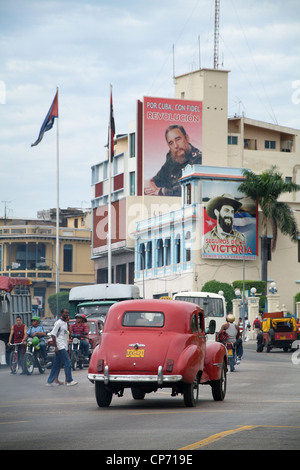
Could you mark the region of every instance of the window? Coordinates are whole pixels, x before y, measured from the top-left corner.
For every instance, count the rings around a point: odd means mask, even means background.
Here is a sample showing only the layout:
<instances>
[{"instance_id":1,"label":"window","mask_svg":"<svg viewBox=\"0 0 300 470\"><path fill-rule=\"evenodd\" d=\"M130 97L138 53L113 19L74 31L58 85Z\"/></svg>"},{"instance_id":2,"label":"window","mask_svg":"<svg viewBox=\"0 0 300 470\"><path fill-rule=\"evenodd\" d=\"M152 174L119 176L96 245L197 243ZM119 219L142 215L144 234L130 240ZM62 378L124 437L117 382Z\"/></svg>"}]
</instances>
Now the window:
<instances>
[{"instance_id":1,"label":"window","mask_svg":"<svg viewBox=\"0 0 300 470\"><path fill-rule=\"evenodd\" d=\"M126 264L116 265L116 282L122 284L126 284Z\"/></svg>"},{"instance_id":2,"label":"window","mask_svg":"<svg viewBox=\"0 0 300 470\"><path fill-rule=\"evenodd\" d=\"M265 140L265 149L276 149L276 141Z\"/></svg>"},{"instance_id":3,"label":"window","mask_svg":"<svg viewBox=\"0 0 300 470\"><path fill-rule=\"evenodd\" d=\"M123 317L122 325L126 327L162 327L164 324L164 314L160 312L135 311L134 311L126 311Z\"/></svg>"},{"instance_id":4,"label":"window","mask_svg":"<svg viewBox=\"0 0 300 470\"><path fill-rule=\"evenodd\" d=\"M157 267L162 267L164 264L164 255L163 240L161 239L160 238L157 242Z\"/></svg>"},{"instance_id":5,"label":"window","mask_svg":"<svg viewBox=\"0 0 300 470\"><path fill-rule=\"evenodd\" d=\"M180 235L177 235L175 241L175 264L176 264L180 263L181 259L180 252L181 254L181 246L180 239Z\"/></svg>"},{"instance_id":6,"label":"window","mask_svg":"<svg viewBox=\"0 0 300 470\"><path fill-rule=\"evenodd\" d=\"M171 242L170 238L166 239L165 240L165 265L170 265L171 261L171 252L170 248Z\"/></svg>"},{"instance_id":7,"label":"window","mask_svg":"<svg viewBox=\"0 0 300 470\"><path fill-rule=\"evenodd\" d=\"M238 143L238 137L236 136L228 136L228 145L237 145Z\"/></svg>"},{"instance_id":8,"label":"window","mask_svg":"<svg viewBox=\"0 0 300 470\"><path fill-rule=\"evenodd\" d=\"M146 244L142 243L139 245L138 258L138 262L139 270L144 270L145 268L145 245Z\"/></svg>"},{"instance_id":9,"label":"window","mask_svg":"<svg viewBox=\"0 0 300 470\"><path fill-rule=\"evenodd\" d=\"M135 195L135 172L130 172L129 175L129 187L130 185L129 191L131 196Z\"/></svg>"},{"instance_id":10,"label":"window","mask_svg":"<svg viewBox=\"0 0 300 470\"><path fill-rule=\"evenodd\" d=\"M146 247L146 261L145 265L146 269L151 269L152 267L152 241L148 241Z\"/></svg>"},{"instance_id":11,"label":"window","mask_svg":"<svg viewBox=\"0 0 300 470\"><path fill-rule=\"evenodd\" d=\"M73 258L73 246L70 244L66 244L64 245L63 258L63 271L66 272L72 272L73 268L73 262L72 264Z\"/></svg>"},{"instance_id":12,"label":"window","mask_svg":"<svg viewBox=\"0 0 300 470\"><path fill-rule=\"evenodd\" d=\"M189 184L191 183L187 184L186 189L186 204L189 205L192 203L192 197L191 184Z\"/></svg>"},{"instance_id":13,"label":"window","mask_svg":"<svg viewBox=\"0 0 300 470\"><path fill-rule=\"evenodd\" d=\"M130 158L134 158L135 156L135 133L131 133L129 136L129 143L130 147L129 152Z\"/></svg>"}]
</instances>

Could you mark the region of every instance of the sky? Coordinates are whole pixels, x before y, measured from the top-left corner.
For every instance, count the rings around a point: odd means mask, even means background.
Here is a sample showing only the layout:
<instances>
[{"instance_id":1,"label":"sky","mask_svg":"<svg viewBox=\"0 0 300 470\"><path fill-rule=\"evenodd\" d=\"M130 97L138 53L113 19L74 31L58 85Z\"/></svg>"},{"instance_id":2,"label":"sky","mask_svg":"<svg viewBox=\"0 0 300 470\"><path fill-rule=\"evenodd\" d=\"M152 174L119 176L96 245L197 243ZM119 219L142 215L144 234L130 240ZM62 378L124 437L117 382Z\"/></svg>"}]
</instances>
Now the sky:
<instances>
[{"instance_id":1,"label":"sky","mask_svg":"<svg viewBox=\"0 0 300 470\"><path fill-rule=\"evenodd\" d=\"M37 212L56 207L57 184L57 121L59 140L59 199L61 208L73 207L86 208L91 206L91 167L105 159L108 130L110 89L112 84L116 134L128 133L128 124L136 119L136 102L145 96L174 98L173 72L178 75L202 68L213 68L214 44L214 0L109 0L0 0L0 153L1 169L0 192L0 217L37 218ZM300 129L300 0L220 0L219 68L229 70L229 87L228 116L243 114L247 117L293 128ZM38 137L39 131L56 93L57 86L59 90L59 118L36 147L30 146Z\"/></svg>"}]
</instances>

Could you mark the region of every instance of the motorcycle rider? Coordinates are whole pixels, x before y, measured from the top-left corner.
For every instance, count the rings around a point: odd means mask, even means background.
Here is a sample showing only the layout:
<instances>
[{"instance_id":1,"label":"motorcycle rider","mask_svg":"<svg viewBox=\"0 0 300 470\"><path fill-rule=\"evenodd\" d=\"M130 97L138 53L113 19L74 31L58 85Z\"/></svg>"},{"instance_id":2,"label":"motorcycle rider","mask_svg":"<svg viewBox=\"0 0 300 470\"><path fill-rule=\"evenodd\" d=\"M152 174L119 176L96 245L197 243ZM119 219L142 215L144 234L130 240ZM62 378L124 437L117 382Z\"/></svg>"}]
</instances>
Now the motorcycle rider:
<instances>
[{"instance_id":1,"label":"motorcycle rider","mask_svg":"<svg viewBox=\"0 0 300 470\"><path fill-rule=\"evenodd\" d=\"M23 340L25 343L28 338L28 337L35 338L33 337L38 337L40 341L40 347L42 354L42 358L46 364L47 358L46 344L43 338L47 335L42 325L40 325L40 317L34 315L31 319L31 325L27 330Z\"/></svg>"},{"instance_id":2,"label":"motorcycle rider","mask_svg":"<svg viewBox=\"0 0 300 470\"><path fill-rule=\"evenodd\" d=\"M239 341L240 333L239 327L233 322L235 322L235 318L233 314L228 314L226 318L227 322L222 325L220 329L219 334L220 335L222 331L226 332L228 336L226 340L227 343L232 343L236 349L237 358L238 358L236 363L238 364L240 363L240 359L242 354L240 349L242 345L242 341Z\"/></svg>"},{"instance_id":3,"label":"motorcycle rider","mask_svg":"<svg viewBox=\"0 0 300 470\"><path fill-rule=\"evenodd\" d=\"M70 327L71 338L74 335L80 335L80 348L83 352L83 354L86 360L88 360L89 348L88 336L89 334L89 328L87 324L87 320L84 314L76 314L75 318L76 322Z\"/></svg>"}]
</instances>

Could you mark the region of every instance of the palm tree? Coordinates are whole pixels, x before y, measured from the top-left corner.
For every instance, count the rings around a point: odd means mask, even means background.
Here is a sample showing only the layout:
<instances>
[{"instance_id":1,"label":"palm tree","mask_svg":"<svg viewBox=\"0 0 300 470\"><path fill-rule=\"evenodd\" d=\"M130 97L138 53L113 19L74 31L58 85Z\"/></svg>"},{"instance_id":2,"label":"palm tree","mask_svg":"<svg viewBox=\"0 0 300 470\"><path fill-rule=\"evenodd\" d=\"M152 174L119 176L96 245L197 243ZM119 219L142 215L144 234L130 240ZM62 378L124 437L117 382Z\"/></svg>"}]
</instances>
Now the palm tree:
<instances>
[{"instance_id":1,"label":"palm tree","mask_svg":"<svg viewBox=\"0 0 300 470\"><path fill-rule=\"evenodd\" d=\"M244 182L238 187L240 191L258 203L263 214L261 247L262 271L261 276L263 281L267 281L268 244L268 239L267 228L269 222L272 228L272 240L271 249L273 253L276 248L278 229L285 235L288 235L292 241L296 242L299 236L299 232L293 212L289 205L283 202L277 200L282 194L287 192L291 193L300 190L300 186L292 182L286 182L278 171L276 166L272 166L269 170L264 171L258 175L249 170L243 170L243 174L246 178Z\"/></svg>"}]
</instances>

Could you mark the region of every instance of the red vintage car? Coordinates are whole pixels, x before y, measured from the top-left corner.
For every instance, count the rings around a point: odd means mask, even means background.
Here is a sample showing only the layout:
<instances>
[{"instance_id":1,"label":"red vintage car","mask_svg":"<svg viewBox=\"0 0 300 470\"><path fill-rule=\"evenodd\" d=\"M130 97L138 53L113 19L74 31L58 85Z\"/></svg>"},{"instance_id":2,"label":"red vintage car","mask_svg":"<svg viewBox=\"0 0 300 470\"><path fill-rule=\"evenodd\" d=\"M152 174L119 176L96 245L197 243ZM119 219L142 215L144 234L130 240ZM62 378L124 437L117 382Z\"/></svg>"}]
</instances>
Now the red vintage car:
<instances>
[{"instance_id":1,"label":"red vintage car","mask_svg":"<svg viewBox=\"0 0 300 470\"><path fill-rule=\"evenodd\" d=\"M146 394L162 388L171 388L171 395L175 396L179 394L183 395L185 405L191 407L195 406L198 400L199 384L207 384L211 386L214 400L224 400L226 391L227 355L225 345L215 342L207 342L203 309L195 304L189 302L166 300L131 300L118 303L110 308L106 318L100 343L91 357L88 374L88 379L95 384L95 390L96 400L99 407L106 407L110 405L114 393L122 397L125 388L130 388L134 399L143 399ZM209 332L214 335L215 323L213 320Z\"/></svg>"}]
</instances>

